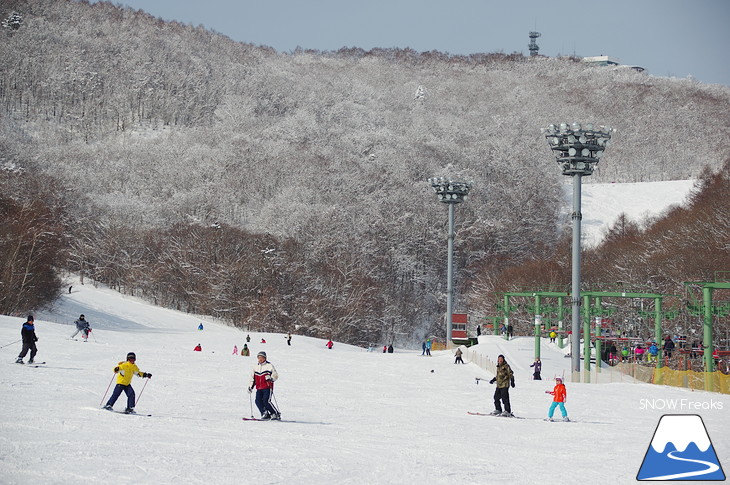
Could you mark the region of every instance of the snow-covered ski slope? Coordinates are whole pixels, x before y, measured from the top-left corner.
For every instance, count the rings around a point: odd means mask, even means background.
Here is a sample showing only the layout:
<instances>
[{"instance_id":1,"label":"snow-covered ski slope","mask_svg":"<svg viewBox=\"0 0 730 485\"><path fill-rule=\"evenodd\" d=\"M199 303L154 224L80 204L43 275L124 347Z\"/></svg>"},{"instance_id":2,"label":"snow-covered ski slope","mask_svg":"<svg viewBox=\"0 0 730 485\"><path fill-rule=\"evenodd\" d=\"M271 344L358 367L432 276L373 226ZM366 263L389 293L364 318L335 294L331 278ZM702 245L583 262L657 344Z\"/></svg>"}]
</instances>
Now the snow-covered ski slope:
<instances>
[{"instance_id":1,"label":"snow-covered ski slope","mask_svg":"<svg viewBox=\"0 0 730 485\"><path fill-rule=\"evenodd\" d=\"M206 319L158 308L108 290L73 282L73 293L63 295L54 311L36 313L39 359L48 365L36 369L13 363L20 349L20 342L0 349L0 484L199 484L224 483L263 484L498 484L633 483L660 417L667 413L701 414L721 463L730 468L730 401L723 395L636 383L578 384L567 382L569 415L576 423L544 422L553 381L530 381L533 341L529 336L508 341L485 336L478 350L494 357L503 352L516 371L516 388L511 390L513 410L522 420L467 415L468 411L491 412L493 386L474 377L492 378L474 364L454 365L451 352L434 352L432 357L422 357L420 350L384 354L338 343L329 351L322 340L294 335L291 347L281 334L250 333L252 354L264 349L280 374L275 397L286 422L242 421L252 414L246 384L255 358L231 354L234 345L241 349L247 333ZM115 365L130 351L136 352L140 370L154 374L150 381L134 378L139 413L153 415L131 417L98 409ZM546 379L561 373L571 365L554 346L545 343L542 352ZM18 340L23 317L0 317L0 346ZM71 322L83 312L94 328L89 342L67 340L74 330ZM647 409L648 402L671 407L676 409ZM203 352L191 350L200 342ZM121 411L124 396L115 405Z\"/></svg>"}]
</instances>

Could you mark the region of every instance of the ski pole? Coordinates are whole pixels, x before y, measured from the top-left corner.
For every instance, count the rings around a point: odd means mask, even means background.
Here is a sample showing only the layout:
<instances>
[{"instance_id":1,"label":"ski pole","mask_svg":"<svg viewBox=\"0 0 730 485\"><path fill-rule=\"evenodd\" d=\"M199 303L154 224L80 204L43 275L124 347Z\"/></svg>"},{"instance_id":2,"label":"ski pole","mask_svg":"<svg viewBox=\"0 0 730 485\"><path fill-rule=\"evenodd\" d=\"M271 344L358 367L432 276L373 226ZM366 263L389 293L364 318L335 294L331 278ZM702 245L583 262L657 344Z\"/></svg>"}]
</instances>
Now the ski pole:
<instances>
[{"instance_id":1,"label":"ski pole","mask_svg":"<svg viewBox=\"0 0 730 485\"><path fill-rule=\"evenodd\" d=\"M135 408L138 402L141 397L141 396L149 381L149 377L148 379L143 386L143 387L139 394L135 403Z\"/></svg>"},{"instance_id":2,"label":"ski pole","mask_svg":"<svg viewBox=\"0 0 730 485\"><path fill-rule=\"evenodd\" d=\"M249 392L250 401L251 413L251 418L255 417L253 415L252 394L253 393Z\"/></svg>"},{"instance_id":3,"label":"ski pole","mask_svg":"<svg viewBox=\"0 0 730 485\"><path fill-rule=\"evenodd\" d=\"M94 339L95 343L98 343L95 337L95 335L92 331L92 329L89 329L89 333L91 334Z\"/></svg>"},{"instance_id":4,"label":"ski pole","mask_svg":"<svg viewBox=\"0 0 730 485\"><path fill-rule=\"evenodd\" d=\"M111 379L107 388L104 394L100 403L100 406L102 406L105 398L108 392L109 388L110 388L115 376L116 376L116 372L115 372Z\"/></svg>"},{"instance_id":5,"label":"ski pole","mask_svg":"<svg viewBox=\"0 0 730 485\"><path fill-rule=\"evenodd\" d=\"M8 347L6 346L12 345L21 341L23 339L18 339L20 340L17 340L8 344L1 346L0 347L1 348Z\"/></svg>"}]
</instances>

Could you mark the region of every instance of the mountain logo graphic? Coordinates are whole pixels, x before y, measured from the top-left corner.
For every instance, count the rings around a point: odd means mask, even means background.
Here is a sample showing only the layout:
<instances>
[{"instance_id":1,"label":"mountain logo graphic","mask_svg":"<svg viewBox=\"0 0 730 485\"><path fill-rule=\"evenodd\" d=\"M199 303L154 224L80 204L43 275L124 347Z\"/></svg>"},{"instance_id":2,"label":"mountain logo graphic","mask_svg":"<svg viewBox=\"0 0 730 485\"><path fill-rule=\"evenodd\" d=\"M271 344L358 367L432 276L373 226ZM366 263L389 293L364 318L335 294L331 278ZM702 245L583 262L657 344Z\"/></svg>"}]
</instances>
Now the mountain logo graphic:
<instances>
[{"instance_id":1,"label":"mountain logo graphic","mask_svg":"<svg viewBox=\"0 0 730 485\"><path fill-rule=\"evenodd\" d=\"M726 477L700 415L665 415L661 417L636 478L638 481L646 480L660 481L681 480L724 481Z\"/></svg>"}]
</instances>

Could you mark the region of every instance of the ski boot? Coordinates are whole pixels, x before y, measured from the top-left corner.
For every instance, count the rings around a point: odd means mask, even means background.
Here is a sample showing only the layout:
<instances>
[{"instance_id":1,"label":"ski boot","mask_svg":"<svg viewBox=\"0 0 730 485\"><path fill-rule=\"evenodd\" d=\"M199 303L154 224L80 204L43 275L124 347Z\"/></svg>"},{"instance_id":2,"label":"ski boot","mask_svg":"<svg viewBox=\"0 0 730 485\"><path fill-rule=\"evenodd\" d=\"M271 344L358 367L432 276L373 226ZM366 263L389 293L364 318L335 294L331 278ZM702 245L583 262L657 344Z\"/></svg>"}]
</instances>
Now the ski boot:
<instances>
[{"instance_id":1,"label":"ski boot","mask_svg":"<svg viewBox=\"0 0 730 485\"><path fill-rule=\"evenodd\" d=\"M125 409L124 413L127 414L136 414L134 408L129 408L129 407Z\"/></svg>"},{"instance_id":2,"label":"ski boot","mask_svg":"<svg viewBox=\"0 0 730 485\"><path fill-rule=\"evenodd\" d=\"M567 416L563 418L563 421L566 422L570 422L570 420Z\"/></svg>"},{"instance_id":3,"label":"ski boot","mask_svg":"<svg viewBox=\"0 0 730 485\"><path fill-rule=\"evenodd\" d=\"M18 357L16 361L16 363L20 364L24 364L23 359L19 357Z\"/></svg>"},{"instance_id":4,"label":"ski boot","mask_svg":"<svg viewBox=\"0 0 730 485\"><path fill-rule=\"evenodd\" d=\"M113 407L110 405L108 404L104 406L103 407L102 409L110 411L113 411Z\"/></svg>"},{"instance_id":5,"label":"ski boot","mask_svg":"<svg viewBox=\"0 0 730 485\"><path fill-rule=\"evenodd\" d=\"M271 415L271 420L281 420L281 416L280 413L276 413L276 414Z\"/></svg>"},{"instance_id":6,"label":"ski boot","mask_svg":"<svg viewBox=\"0 0 730 485\"><path fill-rule=\"evenodd\" d=\"M500 415L503 417L514 417L513 413L509 412L510 411L505 411Z\"/></svg>"},{"instance_id":7,"label":"ski boot","mask_svg":"<svg viewBox=\"0 0 730 485\"><path fill-rule=\"evenodd\" d=\"M34 363L34 359L32 357L28 362L28 364L32 364Z\"/></svg>"},{"instance_id":8,"label":"ski boot","mask_svg":"<svg viewBox=\"0 0 730 485\"><path fill-rule=\"evenodd\" d=\"M552 418L548 417L544 419L544 421L551 422L556 421Z\"/></svg>"},{"instance_id":9,"label":"ski boot","mask_svg":"<svg viewBox=\"0 0 730 485\"><path fill-rule=\"evenodd\" d=\"M267 411L268 412L263 413L261 419L262 420L271 420L272 418L271 414Z\"/></svg>"},{"instance_id":10,"label":"ski boot","mask_svg":"<svg viewBox=\"0 0 730 485\"><path fill-rule=\"evenodd\" d=\"M499 410L495 410L491 412L490 415L497 416L501 415L502 413L503 412Z\"/></svg>"}]
</instances>

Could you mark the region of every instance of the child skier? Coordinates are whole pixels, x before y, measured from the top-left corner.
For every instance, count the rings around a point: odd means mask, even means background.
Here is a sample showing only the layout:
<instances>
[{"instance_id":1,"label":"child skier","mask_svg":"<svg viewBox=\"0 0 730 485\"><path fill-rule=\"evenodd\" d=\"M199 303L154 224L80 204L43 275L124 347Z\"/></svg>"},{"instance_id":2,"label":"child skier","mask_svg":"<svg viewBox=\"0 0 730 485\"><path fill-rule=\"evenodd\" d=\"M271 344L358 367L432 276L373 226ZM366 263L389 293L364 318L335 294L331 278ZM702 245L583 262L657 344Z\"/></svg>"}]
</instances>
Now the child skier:
<instances>
[{"instance_id":1,"label":"child skier","mask_svg":"<svg viewBox=\"0 0 730 485\"><path fill-rule=\"evenodd\" d=\"M549 421L554 421L552 418L556 407L559 407L562 415L563 421L567 422L570 421L567 415L564 403L567 397L567 393L566 388L562 381L562 377L556 377L556 384L553 391L545 391L546 393L554 396L554 397L548 412L548 417L544 420Z\"/></svg>"},{"instance_id":2,"label":"child skier","mask_svg":"<svg viewBox=\"0 0 730 485\"><path fill-rule=\"evenodd\" d=\"M263 420L281 420L280 412L275 408L272 402L274 382L278 379L278 373L272 364L267 361L267 356L265 352L261 351L257 355L258 362L254 368L251 376L251 380L248 389L249 394L256 388L256 397L255 401Z\"/></svg>"},{"instance_id":3,"label":"child skier","mask_svg":"<svg viewBox=\"0 0 730 485\"><path fill-rule=\"evenodd\" d=\"M124 412L128 414L134 414L135 398L135 393L131 385L131 382L134 374L144 378L151 378L151 374L141 372L136 364L136 357L135 353L131 352L127 354L127 360L118 364L114 369L114 373L118 374L117 379L117 383L111 396L104 408L108 410L113 410L113 406L123 391L127 397L127 406Z\"/></svg>"},{"instance_id":4,"label":"child skier","mask_svg":"<svg viewBox=\"0 0 730 485\"><path fill-rule=\"evenodd\" d=\"M76 331L72 334L70 338L73 339L75 338L77 334L81 332L83 337L84 341L87 341L89 333L91 330L89 322L85 320L85 317L82 313L77 321L74 322L76 326Z\"/></svg>"},{"instance_id":5,"label":"child skier","mask_svg":"<svg viewBox=\"0 0 730 485\"><path fill-rule=\"evenodd\" d=\"M38 339L35 333L34 320L34 316L29 315L26 321L21 328L22 346L21 352L18 357L15 363L24 364L23 359L30 349L30 358L28 362L29 364L33 364L37 351L36 343Z\"/></svg>"}]
</instances>

